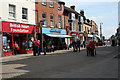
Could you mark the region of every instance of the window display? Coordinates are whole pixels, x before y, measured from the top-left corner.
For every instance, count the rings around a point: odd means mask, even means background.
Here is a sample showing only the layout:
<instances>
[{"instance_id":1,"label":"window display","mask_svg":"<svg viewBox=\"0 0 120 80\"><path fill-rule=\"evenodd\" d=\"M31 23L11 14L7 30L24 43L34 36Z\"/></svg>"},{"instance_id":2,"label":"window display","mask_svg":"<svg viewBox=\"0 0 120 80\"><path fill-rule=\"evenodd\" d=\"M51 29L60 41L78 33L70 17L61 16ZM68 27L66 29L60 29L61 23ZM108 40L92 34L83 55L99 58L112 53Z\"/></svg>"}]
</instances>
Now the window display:
<instances>
[{"instance_id":1,"label":"window display","mask_svg":"<svg viewBox=\"0 0 120 80\"><path fill-rule=\"evenodd\" d=\"M12 51L12 37L11 33L3 33L3 52L8 52Z\"/></svg>"}]
</instances>

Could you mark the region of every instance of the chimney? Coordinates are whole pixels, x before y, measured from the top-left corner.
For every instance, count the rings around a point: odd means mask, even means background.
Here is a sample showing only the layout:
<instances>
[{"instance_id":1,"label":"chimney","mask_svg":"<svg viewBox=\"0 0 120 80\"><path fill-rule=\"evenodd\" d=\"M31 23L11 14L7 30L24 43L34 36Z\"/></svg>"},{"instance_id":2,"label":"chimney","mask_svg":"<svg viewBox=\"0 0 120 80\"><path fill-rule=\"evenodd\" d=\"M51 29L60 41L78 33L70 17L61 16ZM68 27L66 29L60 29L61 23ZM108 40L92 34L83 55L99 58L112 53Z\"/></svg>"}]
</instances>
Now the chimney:
<instances>
[{"instance_id":1,"label":"chimney","mask_svg":"<svg viewBox=\"0 0 120 80\"><path fill-rule=\"evenodd\" d=\"M69 7L72 9L75 10L75 6L74 5Z\"/></svg>"},{"instance_id":2,"label":"chimney","mask_svg":"<svg viewBox=\"0 0 120 80\"><path fill-rule=\"evenodd\" d=\"M84 10L81 10L80 13L81 16L84 16Z\"/></svg>"}]
</instances>

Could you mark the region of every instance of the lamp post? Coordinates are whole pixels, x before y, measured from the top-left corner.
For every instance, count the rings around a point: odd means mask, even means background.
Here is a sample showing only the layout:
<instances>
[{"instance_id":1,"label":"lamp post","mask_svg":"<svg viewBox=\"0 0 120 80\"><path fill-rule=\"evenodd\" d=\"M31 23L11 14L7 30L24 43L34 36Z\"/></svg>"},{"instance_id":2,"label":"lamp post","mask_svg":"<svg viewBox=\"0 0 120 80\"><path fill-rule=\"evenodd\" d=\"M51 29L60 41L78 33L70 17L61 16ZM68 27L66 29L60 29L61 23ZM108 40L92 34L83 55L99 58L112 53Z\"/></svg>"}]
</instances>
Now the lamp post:
<instances>
[{"instance_id":1,"label":"lamp post","mask_svg":"<svg viewBox=\"0 0 120 80\"><path fill-rule=\"evenodd\" d=\"M104 23L100 23L100 36L102 42L102 24Z\"/></svg>"},{"instance_id":2,"label":"lamp post","mask_svg":"<svg viewBox=\"0 0 120 80\"><path fill-rule=\"evenodd\" d=\"M2 57L3 56L2 47L3 42L2 39L2 21L0 17L0 56Z\"/></svg>"}]
</instances>

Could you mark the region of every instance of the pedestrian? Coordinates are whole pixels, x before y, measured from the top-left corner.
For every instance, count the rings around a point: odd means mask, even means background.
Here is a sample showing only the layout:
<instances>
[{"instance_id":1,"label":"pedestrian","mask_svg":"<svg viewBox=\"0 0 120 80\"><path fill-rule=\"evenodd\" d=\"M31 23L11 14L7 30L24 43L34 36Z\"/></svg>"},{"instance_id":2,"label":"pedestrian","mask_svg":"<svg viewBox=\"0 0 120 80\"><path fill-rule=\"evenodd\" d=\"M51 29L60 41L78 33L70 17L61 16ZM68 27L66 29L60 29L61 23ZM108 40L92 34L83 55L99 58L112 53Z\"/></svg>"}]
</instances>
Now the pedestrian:
<instances>
[{"instance_id":1,"label":"pedestrian","mask_svg":"<svg viewBox=\"0 0 120 80\"><path fill-rule=\"evenodd\" d=\"M43 42L44 54L45 56L46 54L46 52L47 44L44 38Z\"/></svg>"},{"instance_id":2,"label":"pedestrian","mask_svg":"<svg viewBox=\"0 0 120 80\"><path fill-rule=\"evenodd\" d=\"M76 50L76 43L74 39L72 43L73 47L73 52L77 51Z\"/></svg>"},{"instance_id":3,"label":"pedestrian","mask_svg":"<svg viewBox=\"0 0 120 80\"><path fill-rule=\"evenodd\" d=\"M87 55L87 57L90 52L89 45L89 41L88 38L86 42L85 42Z\"/></svg>"},{"instance_id":4,"label":"pedestrian","mask_svg":"<svg viewBox=\"0 0 120 80\"><path fill-rule=\"evenodd\" d=\"M35 43L34 45L35 41L33 39L32 43L33 51L33 56L36 56L35 47Z\"/></svg>"},{"instance_id":5,"label":"pedestrian","mask_svg":"<svg viewBox=\"0 0 120 80\"><path fill-rule=\"evenodd\" d=\"M91 55L94 56L94 52L95 46L94 44L96 44L92 41L91 40L89 44Z\"/></svg>"},{"instance_id":6,"label":"pedestrian","mask_svg":"<svg viewBox=\"0 0 120 80\"><path fill-rule=\"evenodd\" d=\"M85 45L85 41L83 41L83 43L84 49L86 46Z\"/></svg>"},{"instance_id":7,"label":"pedestrian","mask_svg":"<svg viewBox=\"0 0 120 80\"><path fill-rule=\"evenodd\" d=\"M16 41L15 40L14 49L14 54L17 55L19 48L19 47Z\"/></svg>"},{"instance_id":8,"label":"pedestrian","mask_svg":"<svg viewBox=\"0 0 120 80\"><path fill-rule=\"evenodd\" d=\"M41 45L39 45L39 55L41 55ZM37 41L40 43L40 40Z\"/></svg>"},{"instance_id":9,"label":"pedestrian","mask_svg":"<svg viewBox=\"0 0 120 80\"><path fill-rule=\"evenodd\" d=\"M81 42L78 38L77 41L77 47L76 51L77 51L79 47L79 51L80 53L80 48Z\"/></svg>"},{"instance_id":10,"label":"pedestrian","mask_svg":"<svg viewBox=\"0 0 120 80\"><path fill-rule=\"evenodd\" d=\"M40 44L38 40L36 38L35 44L34 42L35 46L35 55L37 53L39 57L39 46Z\"/></svg>"}]
</instances>

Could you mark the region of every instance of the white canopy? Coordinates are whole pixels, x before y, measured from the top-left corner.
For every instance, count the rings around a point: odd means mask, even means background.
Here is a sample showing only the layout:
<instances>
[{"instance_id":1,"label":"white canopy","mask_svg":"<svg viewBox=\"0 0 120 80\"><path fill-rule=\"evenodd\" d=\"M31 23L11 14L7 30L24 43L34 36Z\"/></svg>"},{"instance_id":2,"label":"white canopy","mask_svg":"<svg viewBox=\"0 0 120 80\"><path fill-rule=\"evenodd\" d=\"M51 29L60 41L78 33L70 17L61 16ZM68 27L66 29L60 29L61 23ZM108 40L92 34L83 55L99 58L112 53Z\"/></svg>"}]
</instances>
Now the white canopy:
<instances>
[{"instance_id":1,"label":"white canopy","mask_svg":"<svg viewBox=\"0 0 120 80\"><path fill-rule=\"evenodd\" d=\"M67 35L63 35L55 34L45 34L51 37L57 37L66 38L70 38L72 36Z\"/></svg>"}]
</instances>

